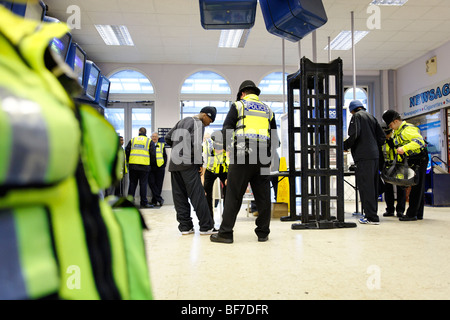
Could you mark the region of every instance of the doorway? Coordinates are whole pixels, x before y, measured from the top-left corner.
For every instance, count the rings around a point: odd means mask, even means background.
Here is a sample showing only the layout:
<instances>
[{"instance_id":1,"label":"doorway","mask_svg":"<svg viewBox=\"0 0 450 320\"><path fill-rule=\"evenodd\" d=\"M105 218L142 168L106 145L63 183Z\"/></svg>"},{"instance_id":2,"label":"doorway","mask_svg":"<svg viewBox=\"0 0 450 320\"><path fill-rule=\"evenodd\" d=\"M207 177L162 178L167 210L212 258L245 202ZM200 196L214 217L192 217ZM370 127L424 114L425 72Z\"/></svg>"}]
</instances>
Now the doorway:
<instances>
[{"instance_id":1,"label":"doorway","mask_svg":"<svg viewBox=\"0 0 450 320\"><path fill-rule=\"evenodd\" d=\"M140 102L110 102L105 110L105 117L114 127L118 135L124 137L124 145L122 146L124 149L132 138L138 136L139 128L143 127L147 129L147 136L150 138L154 128L154 101L142 101ZM129 184L128 175L125 175L124 180L124 195L128 194L128 188ZM135 194L135 199L139 199L139 187L138 187Z\"/></svg>"}]
</instances>

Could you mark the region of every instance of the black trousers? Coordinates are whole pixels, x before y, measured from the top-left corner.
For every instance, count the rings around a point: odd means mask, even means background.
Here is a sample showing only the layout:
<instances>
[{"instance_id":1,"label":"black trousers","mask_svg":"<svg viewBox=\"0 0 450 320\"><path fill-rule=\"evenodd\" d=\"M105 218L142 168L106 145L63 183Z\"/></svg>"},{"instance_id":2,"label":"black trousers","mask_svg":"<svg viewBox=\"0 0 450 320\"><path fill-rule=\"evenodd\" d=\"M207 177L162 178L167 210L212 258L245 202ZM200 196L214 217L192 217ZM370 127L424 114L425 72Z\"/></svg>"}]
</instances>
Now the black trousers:
<instances>
[{"instance_id":1,"label":"black trousers","mask_svg":"<svg viewBox=\"0 0 450 320\"><path fill-rule=\"evenodd\" d=\"M193 224L191 216L191 203L198 217L199 223L200 231L206 231L212 229L214 226L214 221L211 216L206 198L204 189L200 178L200 174L197 166L192 166L185 170L171 172L172 193L178 224L179 231L187 231L193 228Z\"/></svg>"},{"instance_id":2,"label":"black trousers","mask_svg":"<svg viewBox=\"0 0 450 320\"><path fill-rule=\"evenodd\" d=\"M261 169L263 166L256 164L230 164L227 179L227 194L225 200L225 205L221 225L219 231L219 235L225 238L233 239L233 229L242 204L242 199L249 183L250 183L258 210L258 216L256 219L256 227L255 232L258 237L266 237L270 232L271 209L270 190L270 181L268 175L261 175Z\"/></svg>"},{"instance_id":3,"label":"black trousers","mask_svg":"<svg viewBox=\"0 0 450 320\"><path fill-rule=\"evenodd\" d=\"M216 174L208 170L205 170L204 177L204 190L206 194L206 197L210 211L212 217L214 216L213 205L213 190L214 182L215 182L218 177L223 184L223 188L224 198L226 198L226 187L225 182L227 179L227 173L225 172L220 173Z\"/></svg>"},{"instance_id":4,"label":"black trousers","mask_svg":"<svg viewBox=\"0 0 450 320\"><path fill-rule=\"evenodd\" d=\"M148 204L147 196L147 192L148 176L149 172L145 170L131 170L130 168L129 175L129 186L128 195L132 195L134 199L136 189L139 182L140 190L140 205L144 205Z\"/></svg>"},{"instance_id":5,"label":"black trousers","mask_svg":"<svg viewBox=\"0 0 450 320\"><path fill-rule=\"evenodd\" d=\"M162 167L152 166L150 172L149 171L148 181L149 187L152 193L152 199L151 203L154 204L164 201L164 200L161 195L162 189L165 173L165 167Z\"/></svg>"},{"instance_id":6,"label":"black trousers","mask_svg":"<svg viewBox=\"0 0 450 320\"><path fill-rule=\"evenodd\" d=\"M403 214L405 210L406 200L406 192L404 188L399 186L396 186L397 196L397 204L395 207L394 187L395 186L389 183L385 183L385 201L387 206L386 208L386 212L391 213Z\"/></svg>"},{"instance_id":7,"label":"black trousers","mask_svg":"<svg viewBox=\"0 0 450 320\"><path fill-rule=\"evenodd\" d=\"M423 154L417 159L412 160L408 160L409 165L414 169L415 169L418 175L418 184L412 187L409 196L409 206L406 212L406 216L411 217L416 217L419 219L423 219L424 207L424 203L425 183L426 173L428 161L428 157L427 152L423 152Z\"/></svg>"},{"instance_id":8,"label":"black trousers","mask_svg":"<svg viewBox=\"0 0 450 320\"><path fill-rule=\"evenodd\" d=\"M379 172L379 159L370 159L368 160L358 160L356 163L356 169L355 173L365 218L370 221L378 222L379 218L377 213L378 209L378 194Z\"/></svg>"}]
</instances>

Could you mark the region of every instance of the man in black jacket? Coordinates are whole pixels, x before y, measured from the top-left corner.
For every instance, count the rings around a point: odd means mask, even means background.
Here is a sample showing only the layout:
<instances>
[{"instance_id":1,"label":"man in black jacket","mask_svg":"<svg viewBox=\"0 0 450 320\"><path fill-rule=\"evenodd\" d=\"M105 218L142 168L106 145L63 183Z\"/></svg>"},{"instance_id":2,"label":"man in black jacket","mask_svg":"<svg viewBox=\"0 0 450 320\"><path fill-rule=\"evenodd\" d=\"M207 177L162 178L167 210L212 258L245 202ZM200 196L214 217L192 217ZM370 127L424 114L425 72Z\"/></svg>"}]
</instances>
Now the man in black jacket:
<instances>
[{"instance_id":1,"label":"man in black jacket","mask_svg":"<svg viewBox=\"0 0 450 320\"><path fill-rule=\"evenodd\" d=\"M367 224L379 224L378 209L378 193L379 171L379 160L381 148L385 141L385 135L383 130L378 122L370 113L366 112L363 104L359 100L355 100L350 103L349 107L352 117L348 130L348 134L349 138L344 141L344 150L351 149L351 153L356 165L356 170L355 174L365 216L359 220L360 223Z\"/></svg>"}]
</instances>

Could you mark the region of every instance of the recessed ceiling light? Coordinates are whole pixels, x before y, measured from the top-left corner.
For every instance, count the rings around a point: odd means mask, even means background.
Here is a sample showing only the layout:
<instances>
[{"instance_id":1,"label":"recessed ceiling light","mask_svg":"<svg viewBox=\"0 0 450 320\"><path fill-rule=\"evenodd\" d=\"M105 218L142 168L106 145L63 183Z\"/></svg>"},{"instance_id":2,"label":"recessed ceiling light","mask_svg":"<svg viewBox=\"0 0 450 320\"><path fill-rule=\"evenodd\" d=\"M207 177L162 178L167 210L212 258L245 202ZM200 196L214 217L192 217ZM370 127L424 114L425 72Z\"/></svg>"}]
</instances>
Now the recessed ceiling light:
<instances>
[{"instance_id":1,"label":"recessed ceiling light","mask_svg":"<svg viewBox=\"0 0 450 320\"><path fill-rule=\"evenodd\" d=\"M102 38L107 45L126 46L134 46L134 44L130 34L126 26L120 25L94 25Z\"/></svg>"},{"instance_id":2,"label":"recessed ceiling light","mask_svg":"<svg viewBox=\"0 0 450 320\"><path fill-rule=\"evenodd\" d=\"M331 50L348 50L352 48L352 32L350 31L341 31L331 42ZM354 41L355 45L369 33L369 31L355 31L355 39ZM328 44L325 48L325 50L328 50Z\"/></svg>"},{"instance_id":3,"label":"recessed ceiling light","mask_svg":"<svg viewBox=\"0 0 450 320\"><path fill-rule=\"evenodd\" d=\"M244 47L251 29L229 29L225 30L222 30L221 33L220 37L219 44L218 46L224 48L242 48Z\"/></svg>"},{"instance_id":4,"label":"recessed ceiling light","mask_svg":"<svg viewBox=\"0 0 450 320\"><path fill-rule=\"evenodd\" d=\"M377 5L392 6L402 6L409 0L374 0L370 3L373 5Z\"/></svg>"}]
</instances>

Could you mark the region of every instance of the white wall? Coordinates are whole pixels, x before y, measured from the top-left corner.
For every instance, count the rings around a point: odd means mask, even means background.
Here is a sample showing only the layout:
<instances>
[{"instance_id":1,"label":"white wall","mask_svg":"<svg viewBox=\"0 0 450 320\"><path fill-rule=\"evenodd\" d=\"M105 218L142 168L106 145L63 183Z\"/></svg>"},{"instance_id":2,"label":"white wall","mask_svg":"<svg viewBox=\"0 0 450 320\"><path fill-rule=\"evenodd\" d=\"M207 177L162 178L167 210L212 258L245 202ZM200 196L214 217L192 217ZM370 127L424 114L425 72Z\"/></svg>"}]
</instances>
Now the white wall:
<instances>
[{"instance_id":1,"label":"white wall","mask_svg":"<svg viewBox=\"0 0 450 320\"><path fill-rule=\"evenodd\" d=\"M450 55L450 42L449 42L436 49L432 50L410 63L398 69L396 73L397 81L397 109L401 106L403 97L423 88L434 84L444 80L450 78L450 61L448 58ZM437 73L431 76L426 73L426 61L435 56L437 57Z\"/></svg>"}]
</instances>

